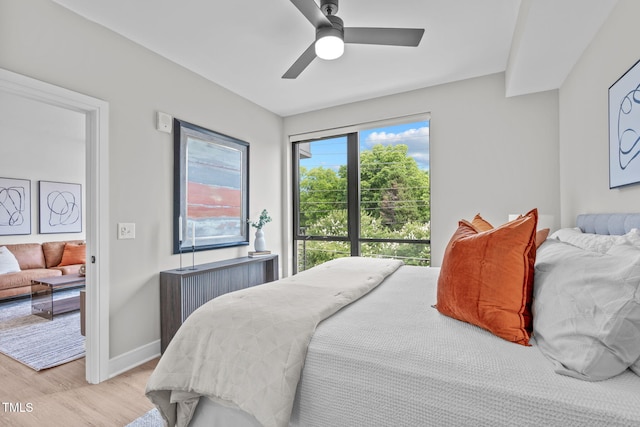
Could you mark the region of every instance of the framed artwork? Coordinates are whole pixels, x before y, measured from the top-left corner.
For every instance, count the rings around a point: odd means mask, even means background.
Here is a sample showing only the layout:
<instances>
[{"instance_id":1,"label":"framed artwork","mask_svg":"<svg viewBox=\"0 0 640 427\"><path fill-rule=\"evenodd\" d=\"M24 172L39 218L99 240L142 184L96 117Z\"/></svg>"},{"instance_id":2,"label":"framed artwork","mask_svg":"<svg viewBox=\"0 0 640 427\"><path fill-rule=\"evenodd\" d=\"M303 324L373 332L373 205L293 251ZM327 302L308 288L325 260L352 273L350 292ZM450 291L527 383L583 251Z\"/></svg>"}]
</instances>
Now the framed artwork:
<instances>
[{"instance_id":1,"label":"framed artwork","mask_svg":"<svg viewBox=\"0 0 640 427\"><path fill-rule=\"evenodd\" d=\"M640 182L640 61L638 61L621 77L609 88L609 188L615 188Z\"/></svg>"},{"instance_id":2,"label":"framed artwork","mask_svg":"<svg viewBox=\"0 0 640 427\"><path fill-rule=\"evenodd\" d=\"M248 205L249 144L239 140L174 118L174 213L173 254L186 250L204 250L249 244Z\"/></svg>"},{"instance_id":3,"label":"framed artwork","mask_svg":"<svg viewBox=\"0 0 640 427\"><path fill-rule=\"evenodd\" d=\"M27 235L31 234L31 181L26 179L0 178L0 235Z\"/></svg>"},{"instance_id":4,"label":"framed artwork","mask_svg":"<svg viewBox=\"0 0 640 427\"><path fill-rule=\"evenodd\" d=\"M55 182L47 181L39 181L39 231L41 234L62 233L77 233L82 232L82 194L81 184Z\"/></svg>"}]
</instances>

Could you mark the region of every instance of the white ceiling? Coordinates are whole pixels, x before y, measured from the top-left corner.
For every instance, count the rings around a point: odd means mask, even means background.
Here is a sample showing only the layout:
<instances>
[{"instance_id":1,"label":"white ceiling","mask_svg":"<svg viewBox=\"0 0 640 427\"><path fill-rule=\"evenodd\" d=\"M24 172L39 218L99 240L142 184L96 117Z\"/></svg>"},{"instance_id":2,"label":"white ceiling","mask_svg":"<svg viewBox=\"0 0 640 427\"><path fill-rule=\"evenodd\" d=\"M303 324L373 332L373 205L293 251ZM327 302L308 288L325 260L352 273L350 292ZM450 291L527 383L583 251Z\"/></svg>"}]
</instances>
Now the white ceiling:
<instances>
[{"instance_id":1,"label":"white ceiling","mask_svg":"<svg viewBox=\"0 0 640 427\"><path fill-rule=\"evenodd\" d=\"M506 71L505 95L510 96L559 88L575 63L608 16L618 0L341 0L338 14L348 27L406 27L427 29L421 43L417 48L347 44L343 57L333 61L316 60L295 80L281 79L283 74L315 38L315 29L289 0L101 0L52 0L63 6L169 59L281 116L286 116L332 106L489 74Z\"/></svg>"}]
</instances>

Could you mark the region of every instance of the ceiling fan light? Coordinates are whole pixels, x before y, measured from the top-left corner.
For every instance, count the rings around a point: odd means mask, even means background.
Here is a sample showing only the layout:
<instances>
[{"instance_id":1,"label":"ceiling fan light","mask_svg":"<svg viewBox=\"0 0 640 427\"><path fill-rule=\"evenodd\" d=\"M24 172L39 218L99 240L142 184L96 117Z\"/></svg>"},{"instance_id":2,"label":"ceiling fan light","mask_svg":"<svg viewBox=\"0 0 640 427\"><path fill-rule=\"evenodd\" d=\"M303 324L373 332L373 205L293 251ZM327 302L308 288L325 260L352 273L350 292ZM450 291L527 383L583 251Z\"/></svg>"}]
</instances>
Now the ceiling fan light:
<instances>
[{"instance_id":1,"label":"ceiling fan light","mask_svg":"<svg viewBox=\"0 0 640 427\"><path fill-rule=\"evenodd\" d=\"M342 34L338 31L332 28L322 32L318 31L317 38L315 44L315 53L320 59L331 60L339 58L344 52L344 42L342 38Z\"/></svg>"}]
</instances>

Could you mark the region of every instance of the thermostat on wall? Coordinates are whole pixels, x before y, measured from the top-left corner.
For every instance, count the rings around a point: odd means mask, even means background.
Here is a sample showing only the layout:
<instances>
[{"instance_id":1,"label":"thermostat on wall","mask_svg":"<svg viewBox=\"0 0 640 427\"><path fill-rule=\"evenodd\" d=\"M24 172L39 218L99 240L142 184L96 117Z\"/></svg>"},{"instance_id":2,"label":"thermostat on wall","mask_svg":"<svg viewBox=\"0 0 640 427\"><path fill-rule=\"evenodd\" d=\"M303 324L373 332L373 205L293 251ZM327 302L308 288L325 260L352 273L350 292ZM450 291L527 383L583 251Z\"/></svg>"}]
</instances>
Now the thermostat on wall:
<instances>
[{"instance_id":1,"label":"thermostat on wall","mask_svg":"<svg viewBox=\"0 0 640 427\"><path fill-rule=\"evenodd\" d=\"M172 131L172 116L166 113L161 112L157 112L157 130L162 132L171 133Z\"/></svg>"}]
</instances>

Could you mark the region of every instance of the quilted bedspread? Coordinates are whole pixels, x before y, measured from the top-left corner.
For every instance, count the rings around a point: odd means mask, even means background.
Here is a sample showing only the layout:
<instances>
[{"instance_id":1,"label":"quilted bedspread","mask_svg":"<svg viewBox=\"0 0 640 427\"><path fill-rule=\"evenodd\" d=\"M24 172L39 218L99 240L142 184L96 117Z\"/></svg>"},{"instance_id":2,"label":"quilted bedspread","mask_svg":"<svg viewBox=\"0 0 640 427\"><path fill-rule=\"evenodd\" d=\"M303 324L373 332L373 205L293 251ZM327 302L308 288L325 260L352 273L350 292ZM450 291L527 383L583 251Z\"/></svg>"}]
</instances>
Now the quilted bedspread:
<instances>
[{"instance_id":1,"label":"quilted bedspread","mask_svg":"<svg viewBox=\"0 0 640 427\"><path fill-rule=\"evenodd\" d=\"M640 426L640 377L629 371L605 381L591 382L556 374L553 363L543 355L534 339L531 347L517 345L497 337L479 327L444 316L431 306L436 302L438 269L404 265L374 290L319 325L310 342L291 418L290 427L354 427L424 426L435 427L465 426L484 427L510 426L581 427Z\"/></svg>"},{"instance_id":2,"label":"quilted bedspread","mask_svg":"<svg viewBox=\"0 0 640 427\"><path fill-rule=\"evenodd\" d=\"M227 294L210 301L191 314L174 337L148 381L146 395L157 407L169 426L187 426L201 395L220 403L239 408L252 415L265 427L288 426L297 387L309 343L318 323L372 290L402 265L402 261L382 259L350 257L334 260L287 278L263 285Z\"/></svg>"}]
</instances>

